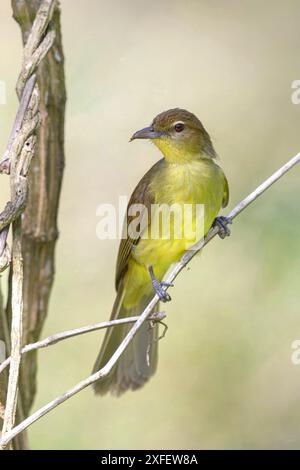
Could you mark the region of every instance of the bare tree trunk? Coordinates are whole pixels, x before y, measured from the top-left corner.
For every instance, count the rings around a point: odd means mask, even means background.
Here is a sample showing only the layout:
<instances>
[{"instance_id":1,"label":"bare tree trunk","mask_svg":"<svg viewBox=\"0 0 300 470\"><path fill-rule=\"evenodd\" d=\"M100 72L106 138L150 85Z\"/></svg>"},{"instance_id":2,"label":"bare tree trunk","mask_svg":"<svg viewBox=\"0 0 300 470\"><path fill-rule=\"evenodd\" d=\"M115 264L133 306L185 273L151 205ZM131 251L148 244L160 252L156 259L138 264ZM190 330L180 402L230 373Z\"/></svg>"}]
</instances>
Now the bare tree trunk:
<instances>
[{"instance_id":1,"label":"bare tree trunk","mask_svg":"<svg viewBox=\"0 0 300 470\"><path fill-rule=\"evenodd\" d=\"M41 121L38 133L38 138L36 152L30 168L29 182L30 190L26 209L22 221L22 250L24 262L24 344L38 340L40 336L47 314L49 300L55 272L55 247L58 236L57 221L58 208L64 165L64 120L66 96L64 74L64 63L60 27L60 12L57 6L50 26L56 33L54 45L39 67L38 72L38 83L40 95L40 105L39 109ZM37 358L36 352L32 352L23 358L19 386L23 417L28 416L36 391ZM13 15L21 27L23 43L26 41L41 0L12 0ZM11 318L10 306L11 288L10 284L7 308L7 318Z\"/></svg>"}]
</instances>

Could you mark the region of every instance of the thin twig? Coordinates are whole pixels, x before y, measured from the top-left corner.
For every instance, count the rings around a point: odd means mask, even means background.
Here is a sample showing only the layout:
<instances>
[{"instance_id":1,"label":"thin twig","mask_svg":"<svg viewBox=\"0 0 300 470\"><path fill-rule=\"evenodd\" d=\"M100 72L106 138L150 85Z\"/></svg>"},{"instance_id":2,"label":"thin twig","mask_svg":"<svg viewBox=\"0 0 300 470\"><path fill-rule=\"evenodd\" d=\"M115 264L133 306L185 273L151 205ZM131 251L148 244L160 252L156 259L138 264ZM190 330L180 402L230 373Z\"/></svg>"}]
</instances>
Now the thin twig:
<instances>
[{"instance_id":1,"label":"thin twig","mask_svg":"<svg viewBox=\"0 0 300 470\"><path fill-rule=\"evenodd\" d=\"M296 165L300 160L300 151L286 163L275 172L245 198L241 202L235 206L227 216L228 219L233 220L237 216L247 207L259 197L277 181ZM190 251L186 252L182 259L178 264L178 266L182 264L182 268L178 270L174 268L171 274L173 280L177 275L186 265L201 248L213 238L215 237L219 230L218 227L214 227L208 232L207 236L192 247ZM176 272L175 276L174 278L172 274Z\"/></svg>"},{"instance_id":2,"label":"thin twig","mask_svg":"<svg viewBox=\"0 0 300 470\"><path fill-rule=\"evenodd\" d=\"M11 363L9 371L8 385L3 423L2 432L3 435L12 429L14 424L17 399L17 387L21 357L22 335L23 330L22 325L23 299L22 300L23 278L23 264L21 246L21 220L20 218L12 224L14 229L13 240L13 264L12 287L12 313L11 336Z\"/></svg>"},{"instance_id":3,"label":"thin twig","mask_svg":"<svg viewBox=\"0 0 300 470\"><path fill-rule=\"evenodd\" d=\"M7 346L5 345L9 344L10 338L9 334L9 330L6 323L6 317L4 311L3 297L1 288L0 284L0 356L3 361L6 356L6 352ZM6 376L3 374L0 378L0 421L4 419L5 403L5 399L7 384Z\"/></svg>"},{"instance_id":4,"label":"thin twig","mask_svg":"<svg viewBox=\"0 0 300 470\"><path fill-rule=\"evenodd\" d=\"M31 351L40 349L48 347L70 338L91 332L99 330L113 327L119 325L135 323L139 317L135 316L104 322L100 322L92 324L82 327L57 333L37 342L29 344L22 348L21 353L22 355ZM151 316L148 320L152 322L157 322L162 323L165 327L166 325L161 321L166 318L166 314L163 312L158 312ZM0 365L0 375L10 363L12 357L7 357Z\"/></svg>"},{"instance_id":5,"label":"thin twig","mask_svg":"<svg viewBox=\"0 0 300 470\"><path fill-rule=\"evenodd\" d=\"M12 439L31 425L61 404L87 387L91 385L109 374L119 358L133 339L139 329L151 314L154 308L159 301L158 295L155 295L126 336L120 345L103 368L78 383L67 391L39 409L5 435L0 442L1 446L6 446ZM236 217L288 171L300 161L300 152L271 176L266 180L255 190L244 199L226 216L231 219ZM199 251L216 236L220 228L216 226L208 232L207 236L188 251L182 258L170 271L164 280L167 282L173 282L176 277Z\"/></svg>"}]
</instances>

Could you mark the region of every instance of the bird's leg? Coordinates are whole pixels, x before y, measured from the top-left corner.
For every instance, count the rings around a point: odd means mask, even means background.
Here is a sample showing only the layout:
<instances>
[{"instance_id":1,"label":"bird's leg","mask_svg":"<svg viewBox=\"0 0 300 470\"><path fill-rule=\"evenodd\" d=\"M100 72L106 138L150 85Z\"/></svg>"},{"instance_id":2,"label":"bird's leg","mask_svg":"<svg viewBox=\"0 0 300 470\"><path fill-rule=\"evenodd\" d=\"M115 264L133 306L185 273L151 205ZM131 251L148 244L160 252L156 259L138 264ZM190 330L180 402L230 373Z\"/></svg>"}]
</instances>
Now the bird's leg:
<instances>
[{"instance_id":1,"label":"bird's leg","mask_svg":"<svg viewBox=\"0 0 300 470\"><path fill-rule=\"evenodd\" d=\"M214 221L212 226L215 227L215 226L219 227L219 231L218 234L222 240L223 239L226 238L225 237L230 235L230 230L228 226L228 224L232 224L232 220L230 218L223 216L218 216L220 217L216 217Z\"/></svg>"},{"instance_id":2,"label":"bird's leg","mask_svg":"<svg viewBox=\"0 0 300 470\"><path fill-rule=\"evenodd\" d=\"M151 264L148 268L149 274L150 274L153 288L161 301L166 302L170 301L171 299L170 295L168 294L164 288L165 287L170 287L174 285L172 283L164 282L160 282L155 276L152 265Z\"/></svg>"}]
</instances>

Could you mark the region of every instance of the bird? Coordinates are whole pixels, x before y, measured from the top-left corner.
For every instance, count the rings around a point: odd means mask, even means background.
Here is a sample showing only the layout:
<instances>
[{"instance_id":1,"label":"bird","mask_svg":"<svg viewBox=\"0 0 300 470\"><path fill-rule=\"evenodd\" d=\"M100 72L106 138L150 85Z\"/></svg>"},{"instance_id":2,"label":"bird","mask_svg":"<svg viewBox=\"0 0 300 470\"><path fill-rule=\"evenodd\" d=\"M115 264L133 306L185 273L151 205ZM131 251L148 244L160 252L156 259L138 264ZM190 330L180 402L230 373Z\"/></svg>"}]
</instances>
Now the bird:
<instances>
[{"instance_id":1,"label":"bird","mask_svg":"<svg viewBox=\"0 0 300 470\"><path fill-rule=\"evenodd\" d=\"M163 279L168 270L197 240L197 234L193 237L175 237L174 232L175 221L170 223L172 232L168 238L158 226L157 212L162 205L184 207L188 204L193 206L191 224L195 226L195 207L199 205L204 208L204 219L201 236L205 235L214 224L218 225L221 238L229 235L228 219L218 215L221 208L227 206L229 198L229 189L226 177L218 162L210 136L196 115L184 109L174 108L160 113L153 120L151 125L135 132L130 140L149 139L160 151L162 156L142 178L134 190L128 204L124 225L124 234L134 219L129 209L137 203L147 215L140 218L138 235L129 234L121 239L117 258L115 284L117 294L112 309L111 320L140 315L156 292L162 302L171 300ZM157 368L158 354L159 325L145 322L112 369L108 375L95 382L94 387L95 394L104 395L109 392L118 397L128 390L139 390L154 374ZM93 373L98 371L106 364L129 331L130 325L123 324L107 329L101 348L93 369ZM159 312L159 303L152 313ZM156 235L151 237L154 228Z\"/></svg>"}]
</instances>

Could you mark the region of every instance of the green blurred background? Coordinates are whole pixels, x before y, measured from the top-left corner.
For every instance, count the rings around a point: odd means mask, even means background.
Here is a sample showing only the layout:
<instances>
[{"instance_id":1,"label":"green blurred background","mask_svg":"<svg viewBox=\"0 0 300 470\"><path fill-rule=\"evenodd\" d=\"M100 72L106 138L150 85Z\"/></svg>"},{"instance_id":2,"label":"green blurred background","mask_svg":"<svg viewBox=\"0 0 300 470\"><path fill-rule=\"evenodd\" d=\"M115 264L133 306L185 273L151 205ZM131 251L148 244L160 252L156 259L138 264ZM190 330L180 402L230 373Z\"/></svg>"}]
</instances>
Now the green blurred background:
<instances>
[{"instance_id":1,"label":"green blurred background","mask_svg":"<svg viewBox=\"0 0 300 470\"><path fill-rule=\"evenodd\" d=\"M119 195L129 195L137 181L159 157L158 150L145 142L128 143L129 136L136 130L148 124L157 113L171 107L184 107L198 115L212 136L231 187L230 208L299 150L299 125L300 107L291 103L291 83L300 77L299 0L278 1L188 0L137 1L61 0L68 97L66 132L66 167L59 218L60 236L56 259L57 271L48 320L43 335L107 319L114 299L114 269L118 241L99 241L96 237L96 208L101 202L116 203ZM234 222L231 239L213 241L180 277L172 291L173 302L165 306L169 331L161 343L158 373L144 389L120 397L95 397L91 389L85 390L30 428L31 445L36 449L137 448L300 448L300 367L291 363L291 342L300 337L299 284L300 260L299 167L279 182ZM39 388L35 408L45 403L89 374L104 333L98 332L60 344L39 353ZM11 17L10 1L0 2L0 80L6 81L8 105L0 105L0 152L4 151L17 105L14 89L22 54L19 28ZM7 178L1 177L0 207L7 199Z\"/></svg>"}]
</instances>

